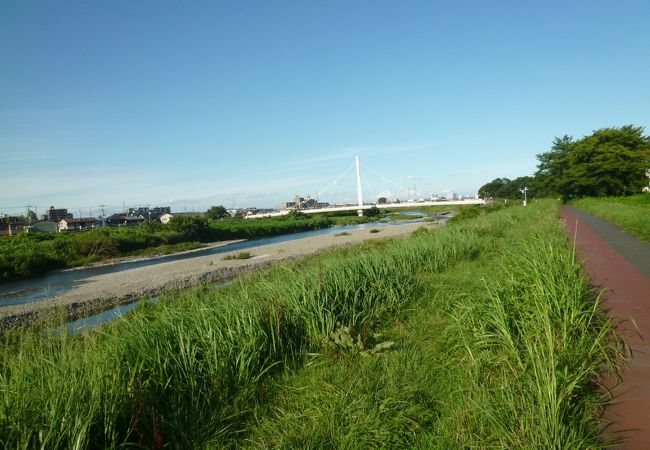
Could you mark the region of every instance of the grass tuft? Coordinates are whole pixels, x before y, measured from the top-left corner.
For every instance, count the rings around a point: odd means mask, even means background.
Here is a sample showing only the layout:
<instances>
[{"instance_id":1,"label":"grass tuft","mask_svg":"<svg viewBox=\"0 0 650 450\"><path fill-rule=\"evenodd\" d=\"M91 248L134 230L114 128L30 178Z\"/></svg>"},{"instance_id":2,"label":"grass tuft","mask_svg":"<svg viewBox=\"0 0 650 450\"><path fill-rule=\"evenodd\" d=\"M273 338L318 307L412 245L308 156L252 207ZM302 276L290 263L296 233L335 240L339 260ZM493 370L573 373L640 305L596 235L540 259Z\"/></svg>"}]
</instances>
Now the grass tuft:
<instances>
[{"instance_id":1,"label":"grass tuft","mask_svg":"<svg viewBox=\"0 0 650 450\"><path fill-rule=\"evenodd\" d=\"M250 252L240 252L236 254L227 255L222 258L222 260L243 260L248 259L252 256Z\"/></svg>"},{"instance_id":2,"label":"grass tuft","mask_svg":"<svg viewBox=\"0 0 650 450\"><path fill-rule=\"evenodd\" d=\"M650 242L650 194L646 193L627 197L585 198L573 201L572 204L578 208L597 216L609 222L613 223L630 232L645 241Z\"/></svg>"}]
</instances>

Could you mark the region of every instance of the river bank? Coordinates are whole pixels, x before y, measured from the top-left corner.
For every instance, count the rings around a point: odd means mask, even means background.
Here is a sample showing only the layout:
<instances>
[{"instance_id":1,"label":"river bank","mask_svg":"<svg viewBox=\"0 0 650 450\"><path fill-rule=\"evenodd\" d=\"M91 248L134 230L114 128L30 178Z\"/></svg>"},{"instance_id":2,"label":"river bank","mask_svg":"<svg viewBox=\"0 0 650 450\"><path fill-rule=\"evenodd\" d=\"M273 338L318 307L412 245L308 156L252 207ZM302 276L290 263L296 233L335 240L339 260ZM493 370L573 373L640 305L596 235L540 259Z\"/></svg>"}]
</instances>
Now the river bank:
<instances>
[{"instance_id":1,"label":"river bank","mask_svg":"<svg viewBox=\"0 0 650 450\"><path fill-rule=\"evenodd\" d=\"M201 284L221 282L231 279L239 274L269 266L285 260L295 259L327 249L355 244L366 240L406 236L421 226L430 227L437 226L436 222L430 223L410 223L383 228L378 232L373 233L371 229L351 230L345 234L319 236L295 240L291 242L261 246L250 250L250 257L246 259L225 259L238 251L195 257L188 259L168 262L90 277L82 284L62 294L36 302L9 306L0 309L0 332L13 328L29 326L36 323L61 320L69 321L95 314L117 306L126 304L176 289L181 289Z\"/></svg>"},{"instance_id":2,"label":"river bank","mask_svg":"<svg viewBox=\"0 0 650 450\"><path fill-rule=\"evenodd\" d=\"M150 255L152 256L127 256L114 258L93 263L87 265L64 269L59 269L60 272L70 272L84 270L91 268L113 266L118 264L139 262L144 261L150 261L202 252L211 249L246 241L246 239L235 239L237 240L222 241L206 244L200 247L192 249L169 253Z\"/></svg>"}]
</instances>

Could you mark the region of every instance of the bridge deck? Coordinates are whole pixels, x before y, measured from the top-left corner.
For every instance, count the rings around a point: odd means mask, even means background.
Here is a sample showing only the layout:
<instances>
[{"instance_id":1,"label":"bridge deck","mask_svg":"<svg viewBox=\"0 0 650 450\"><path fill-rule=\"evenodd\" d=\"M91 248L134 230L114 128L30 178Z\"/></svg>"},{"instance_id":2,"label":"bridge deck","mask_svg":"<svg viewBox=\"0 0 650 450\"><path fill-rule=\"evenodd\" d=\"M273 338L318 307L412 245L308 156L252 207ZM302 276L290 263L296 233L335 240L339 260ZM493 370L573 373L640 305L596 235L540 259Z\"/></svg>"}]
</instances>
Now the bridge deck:
<instances>
[{"instance_id":1,"label":"bridge deck","mask_svg":"<svg viewBox=\"0 0 650 450\"><path fill-rule=\"evenodd\" d=\"M367 210L376 207L384 209L399 208L406 208L430 206L444 206L467 205L478 205L486 203L481 199L472 199L471 200L445 201L413 202L392 203L384 204L365 204L361 206L357 205L333 206L333 207L313 209L304 209L300 210L301 213L308 214L347 211ZM270 217L279 217L287 214L292 210L285 210L269 213L257 214L246 216L247 219Z\"/></svg>"}]
</instances>

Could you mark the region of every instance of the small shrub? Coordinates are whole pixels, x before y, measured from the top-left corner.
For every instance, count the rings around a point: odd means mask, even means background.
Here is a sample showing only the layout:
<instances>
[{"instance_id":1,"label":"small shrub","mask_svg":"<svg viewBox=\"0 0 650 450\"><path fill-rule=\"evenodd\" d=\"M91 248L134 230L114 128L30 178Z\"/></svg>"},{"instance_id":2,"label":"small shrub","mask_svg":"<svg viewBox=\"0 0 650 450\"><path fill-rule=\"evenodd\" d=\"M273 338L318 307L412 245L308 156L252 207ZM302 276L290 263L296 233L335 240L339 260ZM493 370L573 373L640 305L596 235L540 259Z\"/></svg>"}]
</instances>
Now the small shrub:
<instances>
[{"instance_id":1,"label":"small shrub","mask_svg":"<svg viewBox=\"0 0 650 450\"><path fill-rule=\"evenodd\" d=\"M227 255L223 257L223 260L241 260L248 259L252 256L250 252L242 252L235 254Z\"/></svg>"}]
</instances>

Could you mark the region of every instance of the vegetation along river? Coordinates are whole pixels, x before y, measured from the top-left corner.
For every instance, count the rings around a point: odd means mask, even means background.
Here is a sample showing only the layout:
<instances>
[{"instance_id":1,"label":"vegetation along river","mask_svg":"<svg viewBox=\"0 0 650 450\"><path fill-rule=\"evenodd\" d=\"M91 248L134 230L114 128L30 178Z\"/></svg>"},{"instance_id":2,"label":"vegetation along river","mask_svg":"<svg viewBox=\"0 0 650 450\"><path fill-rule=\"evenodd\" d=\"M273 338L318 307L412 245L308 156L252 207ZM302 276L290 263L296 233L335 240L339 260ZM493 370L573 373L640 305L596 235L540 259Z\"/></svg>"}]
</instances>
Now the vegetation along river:
<instances>
[{"instance_id":1,"label":"vegetation along river","mask_svg":"<svg viewBox=\"0 0 650 450\"><path fill-rule=\"evenodd\" d=\"M338 234L342 232L353 232L359 230L384 229L409 223L417 223L422 222L422 214L411 214L418 219L406 221L384 221L365 224L341 226L295 233L284 235L245 241L238 241L185 253L152 258L127 261L70 270L54 271L44 276L36 278L7 282L0 284L0 312L15 305L24 305L41 302L66 293L85 284L93 277L162 264L231 252L250 250L267 245L284 243L306 238ZM120 305L97 315L97 319L102 322L118 313L123 312L134 306ZM86 318L84 324L90 323L95 319ZM440 217L441 221L447 217Z\"/></svg>"}]
</instances>

